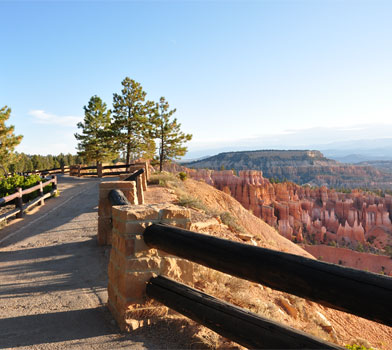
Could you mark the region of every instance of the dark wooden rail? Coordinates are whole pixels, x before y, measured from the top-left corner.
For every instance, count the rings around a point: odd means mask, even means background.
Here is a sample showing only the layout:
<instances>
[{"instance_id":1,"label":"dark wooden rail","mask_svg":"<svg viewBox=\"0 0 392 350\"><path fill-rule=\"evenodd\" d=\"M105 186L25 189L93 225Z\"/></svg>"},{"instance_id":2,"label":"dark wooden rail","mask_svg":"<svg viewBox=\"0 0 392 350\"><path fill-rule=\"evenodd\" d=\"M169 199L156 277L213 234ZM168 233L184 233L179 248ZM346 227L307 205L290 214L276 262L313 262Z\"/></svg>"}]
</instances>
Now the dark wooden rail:
<instances>
[{"instance_id":1,"label":"dark wooden rail","mask_svg":"<svg viewBox=\"0 0 392 350\"><path fill-rule=\"evenodd\" d=\"M96 176L100 177L109 176L115 176L128 173L128 168L137 164L132 163L130 164L121 164L111 165L101 166L103 165L95 166L86 166L76 165L71 167L70 172L70 176ZM112 169L124 169L117 171L112 171L104 172L104 170L109 170ZM96 172L89 172L92 170L96 170Z\"/></svg>"},{"instance_id":2,"label":"dark wooden rail","mask_svg":"<svg viewBox=\"0 0 392 350\"><path fill-rule=\"evenodd\" d=\"M148 296L158 301L180 313L226 337L250 349L343 349L343 348L314 337L305 333L269 320L251 312L222 301L200 291L162 276L151 279L147 285L146 292Z\"/></svg>"},{"instance_id":3,"label":"dark wooden rail","mask_svg":"<svg viewBox=\"0 0 392 350\"><path fill-rule=\"evenodd\" d=\"M102 166L103 169L113 169L126 168L132 165L135 165L133 164L122 164L120 165L114 165Z\"/></svg>"},{"instance_id":4,"label":"dark wooden rail","mask_svg":"<svg viewBox=\"0 0 392 350\"><path fill-rule=\"evenodd\" d=\"M29 172L23 172L23 175L26 176L34 174L41 175L41 176L43 175L62 174L69 173L70 171L70 166L65 166L63 167L50 169L40 170L36 170ZM11 175L13 174L9 174L7 175Z\"/></svg>"},{"instance_id":5,"label":"dark wooden rail","mask_svg":"<svg viewBox=\"0 0 392 350\"><path fill-rule=\"evenodd\" d=\"M136 181L137 177L144 173L144 169L142 169L144 168L140 169L131 174L131 175L123 180L124 181Z\"/></svg>"},{"instance_id":6,"label":"dark wooden rail","mask_svg":"<svg viewBox=\"0 0 392 350\"><path fill-rule=\"evenodd\" d=\"M109 193L109 199L112 205L129 205L130 203L122 191L117 189L112 189Z\"/></svg>"},{"instance_id":7,"label":"dark wooden rail","mask_svg":"<svg viewBox=\"0 0 392 350\"><path fill-rule=\"evenodd\" d=\"M0 198L0 205L16 200L16 208L9 211L1 215L0 216L0 222L8 218L16 215L17 218L22 218L25 210L39 203L43 205L45 199L53 195L57 192L57 180L56 176L52 176L52 179L45 182L40 182L36 185L27 189L23 190L20 188L13 194ZM39 191L40 193L38 197L24 204L23 201L23 195L29 194L34 192ZM51 184L52 184L52 191L44 194L43 188Z\"/></svg>"},{"instance_id":8,"label":"dark wooden rail","mask_svg":"<svg viewBox=\"0 0 392 350\"><path fill-rule=\"evenodd\" d=\"M392 327L392 278L385 276L319 261L295 255L235 242L166 225L155 224L146 228L144 232L144 241L150 247L159 249L163 251L229 274L271 287L271 288L296 295L336 309L360 316Z\"/></svg>"}]
</instances>

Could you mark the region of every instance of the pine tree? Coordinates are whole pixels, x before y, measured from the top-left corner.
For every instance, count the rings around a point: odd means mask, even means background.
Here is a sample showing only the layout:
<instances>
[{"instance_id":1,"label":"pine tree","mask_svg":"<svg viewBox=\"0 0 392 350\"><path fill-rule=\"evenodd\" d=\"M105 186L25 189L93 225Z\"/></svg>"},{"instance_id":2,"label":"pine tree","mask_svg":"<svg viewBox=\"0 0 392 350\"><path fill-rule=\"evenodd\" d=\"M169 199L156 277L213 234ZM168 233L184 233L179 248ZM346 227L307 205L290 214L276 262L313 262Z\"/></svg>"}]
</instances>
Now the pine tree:
<instances>
[{"instance_id":1,"label":"pine tree","mask_svg":"<svg viewBox=\"0 0 392 350\"><path fill-rule=\"evenodd\" d=\"M87 162L94 161L99 164L106 160L110 160L116 158L117 154L113 150L114 146L111 131L111 111L107 109L107 105L96 95L90 98L87 108L85 105L84 110L85 114L84 121L77 124L78 128L82 129L82 134L75 134L75 137L79 142L77 147L79 151L77 154L84 158Z\"/></svg>"},{"instance_id":2,"label":"pine tree","mask_svg":"<svg viewBox=\"0 0 392 350\"><path fill-rule=\"evenodd\" d=\"M136 158L144 155L143 154L151 152L152 141L151 140L148 120L154 106L154 103L150 101L145 102L146 93L138 82L126 77L121 83L123 87L120 94L113 94L113 129L118 150L126 152L126 163L129 164L132 156Z\"/></svg>"},{"instance_id":3,"label":"pine tree","mask_svg":"<svg viewBox=\"0 0 392 350\"><path fill-rule=\"evenodd\" d=\"M14 135L14 126L6 126L5 123L9 118L11 113L11 109L5 106L0 109L0 165L5 168L7 168L13 159L14 154L13 151L16 146L21 142L23 136L19 135L18 136Z\"/></svg>"},{"instance_id":4,"label":"pine tree","mask_svg":"<svg viewBox=\"0 0 392 350\"><path fill-rule=\"evenodd\" d=\"M172 116L176 111L177 109L169 110L169 105L165 98L161 96L159 104L156 104L155 114L151 117L150 121L153 126L153 137L159 139L159 156L160 172L163 168L163 163L180 157L186 154L187 148L183 144L192 139L192 135L183 133L180 129L181 124L177 122L177 119L170 120Z\"/></svg>"}]
</instances>

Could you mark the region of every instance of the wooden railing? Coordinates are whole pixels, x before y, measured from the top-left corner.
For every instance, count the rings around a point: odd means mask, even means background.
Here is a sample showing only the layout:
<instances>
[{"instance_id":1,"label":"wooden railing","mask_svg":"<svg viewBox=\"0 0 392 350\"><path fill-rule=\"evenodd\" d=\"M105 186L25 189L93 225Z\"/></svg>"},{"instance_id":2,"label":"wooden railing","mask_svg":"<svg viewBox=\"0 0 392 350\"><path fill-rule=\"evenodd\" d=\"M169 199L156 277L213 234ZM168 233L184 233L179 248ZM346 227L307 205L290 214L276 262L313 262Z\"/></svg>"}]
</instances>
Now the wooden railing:
<instances>
[{"instance_id":1,"label":"wooden railing","mask_svg":"<svg viewBox=\"0 0 392 350\"><path fill-rule=\"evenodd\" d=\"M24 190L23 191L21 187L16 190L18 191L13 194L0 198L0 206L15 200L16 208L0 215L0 222L1 222L15 215L18 218L22 218L26 210L33 206L38 204L43 205L45 199L57 193L57 180L56 176L52 176L52 178L44 182L40 181L37 185ZM39 191L39 196L26 203L23 203L23 196L37 191ZM45 194L44 191L44 187L48 186L52 184L52 190Z\"/></svg>"},{"instance_id":2,"label":"wooden railing","mask_svg":"<svg viewBox=\"0 0 392 350\"><path fill-rule=\"evenodd\" d=\"M144 241L148 246L234 276L265 285L271 288L296 295L332 308L343 311L387 325L392 327L392 278L385 276L310 259L304 257L239 243L170 226L155 223L144 230ZM160 276L150 280L146 292L148 296L227 337L248 348L327 349L343 349L338 346L276 323L222 301L199 291L164 277Z\"/></svg>"},{"instance_id":3,"label":"wooden railing","mask_svg":"<svg viewBox=\"0 0 392 350\"><path fill-rule=\"evenodd\" d=\"M70 171L70 175L79 177L84 176L95 176L99 177L110 176L119 176L117 175L125 174L129 172L128 168L137 165L135 162L130 164L110 165L105 165L85 166L77 165L71 166ZM104 171L107 170L111 170L113 169L124 169L117 171Z\"/></svg>"},{"instance_id":4,"label":"wooden railing","mask_svg":"<svg viewBox=\"0 0 392 350\"><path fill-rule=\"evenodd\" d=\"M50 169L40 170L36 170L29 172L24 172L22 173L25 177L26 176L34 174L37 174L41 176L57 174L66 174L70 172L70 166L62 166L64 167ZM11 175L13 174L9 174L7 175Z\"/></svg>"}]
</instances>

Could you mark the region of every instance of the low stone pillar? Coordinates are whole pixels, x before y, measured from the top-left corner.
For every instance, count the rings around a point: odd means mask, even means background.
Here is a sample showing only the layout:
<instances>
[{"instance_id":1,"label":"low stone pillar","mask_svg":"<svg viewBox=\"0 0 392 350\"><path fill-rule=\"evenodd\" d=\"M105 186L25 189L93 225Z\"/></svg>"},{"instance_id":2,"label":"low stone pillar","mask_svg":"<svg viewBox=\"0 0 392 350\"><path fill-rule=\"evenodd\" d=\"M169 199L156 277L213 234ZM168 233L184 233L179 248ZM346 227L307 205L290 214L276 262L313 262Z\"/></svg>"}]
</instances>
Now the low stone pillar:
<instances>
[{"instance_id":1,"label":"low stone pillar","mask_svg":"<svg viewBox=\"0 0 392 350\"><path fill-rule=\"evenodd\" d=\"M147 184L146 186L143 186L143 183L146 181L142 179L144 174L142 174L137 177L135 182L136 182L137 191L138 203L140 204L144 204L144 192L147 188ZM131 175L131 173L127 173L129 174L124 174L120 175L120 181L124 180L125 179Z\"/></svg>"},{"instance_id":2,"label":"low stone pillar","mask_svg":"<svg viewBox=\"0 0 392 350\"><path fill-rule=\"evenodd\" d=\"M156 249L150 249L144 242L142 235L146 227L154 223L165 223L188 229L190 225L190 213L189 209L169 204L154 204L152 205L122 206L113 207L112 247L108 271L109 282L108 287L108 307L122 330L132 330L149 323L154 319L167 314L168 309L157 302L146 298L146 285L150 278L157 275L164 275L189 285L193 286L193 264L186 260L169 255Z\"/></svg>"},{"instance_id":3,"label":"low stone pillar","mask_svg":"<svg viewBox=\"0 0 392 350\"><path fill-rule=\"evenodd\" d=\"M140 169L144 169L144 173L141 175L143 188L146 192L147 188L148 172L148 167L147 163L136 163L136 164L129 167L128 169L129 173L132 173Z\"/></svg>"},{"instance_id":4,"label":"low stone pillar","mask_svg":"<svg viewBox=\"0 0 392 350\"><path fill-rule=\"evenodd\" d=\"M103 182L99 184L99 196L98 219L98 245L111 245L112 221L112 205L109 199L109 192L113 189L118 189L122 191L128 200L132 204L138 204L136 189L136 183L132 181L112 181L108 182Z\"/></svg>"}]
</instances>

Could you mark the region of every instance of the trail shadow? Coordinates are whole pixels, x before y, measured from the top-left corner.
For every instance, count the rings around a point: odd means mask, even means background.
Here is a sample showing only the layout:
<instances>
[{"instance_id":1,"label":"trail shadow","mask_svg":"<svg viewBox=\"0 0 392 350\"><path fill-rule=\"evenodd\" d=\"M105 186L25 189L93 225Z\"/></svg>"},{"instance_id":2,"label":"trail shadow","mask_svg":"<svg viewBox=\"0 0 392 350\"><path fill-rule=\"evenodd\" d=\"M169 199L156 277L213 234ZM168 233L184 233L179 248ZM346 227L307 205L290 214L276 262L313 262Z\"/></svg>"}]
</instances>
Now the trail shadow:
<instances>
[{"instance_id":1,"label":"trail shadow","mask_svg":"<svg viewBox=\"0 0 392 350\"><path fill-rule=\"evenodd\" d=\"M52 343L79 339L83 339L112 334L116 332L109 322L104 322L108 315L108 310L104 307L97 308L49 313L0 319L0 328L2 335L0 342L0 348L28 346L45 343Z\"/></svg>"},{"instance_id":2,"label":"trail shadow","mask_svg":"<svg viewBox=\"0 0 392 350\"><path fill-rule=\"evenodd\" d=\"M27 297L33 293L60 291L88 288L96 290L104 290L107 286L107 274L108 254L103 250L97 248L95 239L91 239L81 242L66 243L54 246L26 249L8 252L2 252L0 255L0 274L3 278L3 282L0 286L0 298ZM24 276L19 279L14 279L13 276ZM11 283L7 283L8 281L7 276L10 276Z\"/></svg>"}]
</instances>

